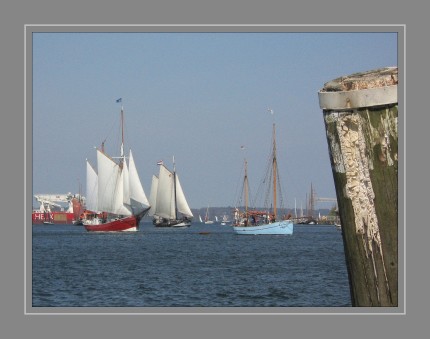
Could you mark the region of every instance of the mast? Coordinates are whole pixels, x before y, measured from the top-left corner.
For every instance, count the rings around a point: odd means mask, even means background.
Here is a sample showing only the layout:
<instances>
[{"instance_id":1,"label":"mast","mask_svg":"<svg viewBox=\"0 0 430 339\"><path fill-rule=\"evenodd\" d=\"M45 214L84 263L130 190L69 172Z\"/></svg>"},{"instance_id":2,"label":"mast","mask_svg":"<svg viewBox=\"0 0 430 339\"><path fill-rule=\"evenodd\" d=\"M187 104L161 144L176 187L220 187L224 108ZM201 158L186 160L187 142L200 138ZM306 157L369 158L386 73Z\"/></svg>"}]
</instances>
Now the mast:
<instances>
[{"instance_id":1,"label":"mast","mask_svg":"<svg viewBox=\"0 0 430 339\"><path fill-rule=\"evenodd\" d=\"M276 179L277 181L277 168L276 149L276 138L275 123L273 123L273 194L274 214L274 218L276 221L277 217L277 194L276 190L277 184Z\"/></svg>"},{"instance_id":2,"label":"mast","mask_svg":"<svg viewBox=\"0 0 430 339\"><path fill-rule=\"evenodd\" d=\"M297 210L296 201L296 197L294 201L295 203L294 207L295 206L294 208L295 212L295 218L297 218Z\"/></svg>"},{"instance_id":3,"label":"mast","mask_svg":"<svg viewBox=\"0 0 430 339\"><path fill-rule=\"evenodd\" d=\"M306 215L309 216L309 204L308 197L308 193L306 193L306 201L305 199L306 205Z\"/></svg>"},{"instance_id":4,"label":"mast","mask_svg":"<svg viewBox=\"0 0 430 339\"><path fill-rule=\"evenodd\" d=\"M247 166L247 161L245 158L245 171L244 182L244 186L245 204L245 208L246 218L248 214L248 197L249 194L248 189L249 191L248 184Z\"/></svg>"},{"instance_id":5,"label":"mast","mask_svg":"<svg viewBox=\"0 0 430 339\"><path fill-rule=\"evenodd\" d=\"M79 178L78 179L78 186L79 194L78 192L79 196L78 201L81 202L81 184Z\"/></svg>"},{"instance_id":6,"label":"mast","mask_svg":"<svg viewBox=\"0 0 430 339\"><path fill-rule=\"evenodd\" d=\"M314 192L312 182L311 183L311 187L310 191L309 204L310 214L309 214L311 218L315 217L313 216L314 212Z\"/></svg>"},{"instance_id":7,"label":"mast","mask_svg":"<svg viewBox=\"0 0 430 339\"><path fill-rule=\"evenodd\" d=\"M175 220L178 220L178 215L177 200L176 183L176 173L175 160L173 155L173 173L174 191L174 196L175 214Z\"/></svg>"},{"instance_id":8,"label":"mast","mask_svg":"<svg viewBox=\"0 0 430 339\"><path fill-rule=\"evenodd\" d=\"M205 221L209 221L209 205L208 205L205 217Z\"/></svg>"},{"instance_id":9,"label":"mast","mask_svg":"<svg viewBox=\"0 0 430 339\"><path fill-rule=\"evenodd\" d=\"M123 106L121 105L121 138L121 144L120 155L122 159L123 163L125 161L124 152L124 117Z\"/></svg>"},{"instance_id":10,"label":"mast","mask_svg":"<svg viewBox=\"0 0 430 339\"><path fill-rule=\"evenodd\" d=\"M121 162L125 162L124 147L124 114L123 109L122 98L120 98L116 100L116 103L121 103L121 114L120 118L121 122L121 141L120 154Z\"/></svg>"}]
</instances>

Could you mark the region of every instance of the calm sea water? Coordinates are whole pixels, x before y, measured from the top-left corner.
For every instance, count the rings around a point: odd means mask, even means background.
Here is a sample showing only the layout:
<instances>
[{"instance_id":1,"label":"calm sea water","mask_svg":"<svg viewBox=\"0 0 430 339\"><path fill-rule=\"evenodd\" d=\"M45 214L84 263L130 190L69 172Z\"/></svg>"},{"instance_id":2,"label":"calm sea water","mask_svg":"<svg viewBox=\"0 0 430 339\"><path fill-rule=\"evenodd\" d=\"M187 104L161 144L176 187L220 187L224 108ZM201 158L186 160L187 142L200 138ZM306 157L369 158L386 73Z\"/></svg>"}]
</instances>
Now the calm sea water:
<instances>
[{"instance_id":1,"label":"calm sea water","mask_svg":"<svg viewBox=\"0 0 430 339\"><path fill-rule=\"evenodd\" d=\"M64 225L34 225L32 229L32 307L289 307L349 307L351 303L341 232L333 226L320 226L296 225L293 236L246 236L234 234L230 226L193 224L189 229L156 228L147 223L142 223L139 231L134 233L88 233L82 226ZM209 234L198 234L208 230Z\"/></svg>"}]
</instances>

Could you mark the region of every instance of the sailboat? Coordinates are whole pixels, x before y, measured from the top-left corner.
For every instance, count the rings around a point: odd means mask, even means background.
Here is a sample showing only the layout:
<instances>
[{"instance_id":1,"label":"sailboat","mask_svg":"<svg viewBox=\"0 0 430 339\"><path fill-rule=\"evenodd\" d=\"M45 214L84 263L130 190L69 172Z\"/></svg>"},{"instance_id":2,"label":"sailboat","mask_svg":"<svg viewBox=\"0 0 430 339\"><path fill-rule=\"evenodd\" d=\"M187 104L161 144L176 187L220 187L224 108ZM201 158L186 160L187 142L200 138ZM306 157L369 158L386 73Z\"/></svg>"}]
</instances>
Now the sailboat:
<instances>
[{"instance_id":1,"label":"sailboat","mask_svg":"<svg viewBox=\"0 0 430 339\"><path fill-rule=\"evenodd\" d=\"M273 124L273 147L270 159L271 170L270 173L269 180L264 180L272 190L273 196L273 207L271 210L268 208L262 211L249 209L248 204L249 199L248 194L249 190L247 168L247 162L245 158L245 172L243 185L244 189L243 188L245 199L245 211L240 211L238 207L234 211L234 216L233 229L236 234L245 235L289 235L293 234L293 221L287 216L279 219L277 205L277 192L279 177L277 165L276 146L276 133L275 124ZM273 181L273 186L271 185Z\"/></svg>"},{"instance_id":2,"label":"sailboat","mask_svg":"<svg viewBox=\"0 0 430 339\"><path fill-rule=\"evenodd\" d=\"M153 216L153 224L157 227L187 227L191 226L193 215L186 199L176 171L175 161L173 159L173 172L166 168L164 164L159 164L160 168L159 177L153 176L150 196L150 200L152 205L149 215Z\"/></svg>"},{"instance_id":3,"label":"sailboat","mask_svg":"<svg viewBox=\"0 0 430 339\"><path fill-rule=\"evenodd\" d=\"M145 216L150 207L139 177L131 150L129 151L128 165L124 153L124 110L121 106L121 123L122 137L120 151L120 155L117 162L104 152L104 143L103 141L101 149L96 148L97 158L97 172L87 160L87 209L91 211L83 221L84 228L90 232L105 232L138 231L140 220Z\"/></svg>"},{"instance_id":4,"label":"sailboat","mask_svg":"<svg viewBox=\"0 0 430 339\"><path fill-rule=\"evenodd\" d=\"M204 223L207 224L213 224L214 222L214 221L209 219L209 205L206 211L205 219Z\"/></svg>"}]
</instances>

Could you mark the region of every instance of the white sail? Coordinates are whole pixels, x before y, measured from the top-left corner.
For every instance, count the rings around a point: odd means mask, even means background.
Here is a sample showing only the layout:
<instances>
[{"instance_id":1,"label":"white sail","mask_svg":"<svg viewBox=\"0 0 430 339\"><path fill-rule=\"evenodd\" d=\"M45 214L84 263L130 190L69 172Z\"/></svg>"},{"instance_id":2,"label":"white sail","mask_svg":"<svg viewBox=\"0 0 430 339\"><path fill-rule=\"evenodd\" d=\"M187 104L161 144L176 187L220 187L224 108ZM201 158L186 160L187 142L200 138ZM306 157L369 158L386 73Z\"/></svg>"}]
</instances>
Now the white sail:
<instances>
[{"instance_id":1,"label":"white sail","mask_svg":"<svg viewBox=\"0 0 430 339\"><path fill-rule=\"evenodd\" d=\"M123 165L122 171L123 181L123 204L126 206L130 206L130 196L129 171L127 165L127 164L124 160Z\"/></svg>"},{"instance_id":2,"label":"white sail","mask_svg":"<svg viewBox=\"0 0 430 339\"><path fill-rule=\"evenodd\" d=\"M123 172L119 165L114 162L114 161L99 150L97 150L98 176L98 210L120 215L128 216L132 215L131 211L123 205L123 201L124 191Z\"/></svg>"},{"instance_id":3,"label":"white sail","mask_svg":"<svg viewBox=\"0 0 430 339\"><path fill-rule=\"evenodd\" d=\"M180 213L187 217L193 217L193 215L184 195L177 173L176 174L176 198L177 208Z\"/></svg>"},{"instance_id":4,"label":"white sail","mask_svg":"<svg viewBox=\"0 0 430 339\"><path fill-rule=\"evenodd\" d=\"M117 165L119 176L119 177L116 183L116 187L115 192L117 192L115 198L115 202L114 213L119 215L128 216L133 214L129 204L124 204L124 187L127 183L124 182L125 173L121 166Z\"/></svg>"},{"instance_id":5,"label":"white sail","mask_svg":"<svg viewBox=\"0 0 430 339\"><path fill-rule=\"evenodd\" d=\"M102 143L101 150L97 149L97 172L93 169L87 161L87 193L90 197L89 207L95 212L98 212L96 216L87 215L82 222L87 230L93 232L130 231L134 231L138 230L140 221L145 215L150 207L141 183L135 164L131 150L127 162L124 152L124 135L123 110L121 107L121 122L122 138L120 152L120 157L115 157L115 161L104 152L104 140ZM117 102L121 102L120 98Z\"/></svg>"},{"instance_id":6,"label":"white sail","mask_svg":"<svg viewBox=\"0 0 430 339\"><path fill-rule=\"evenodd\" d=\"M134 214L138 214L149 207L150 205L146 196L138 174L132 154L130 149L129 158L129 168L128 172L129 176L129 195L130 203L132 210Z\"/></svg>"},{"instance_id":7,"label":"white sail","mask_svg":"<svg viewBox=\"0 0 430 339\"><path fill-rule=\"evenodd\" d=\"M164 165L160 165L160 169L158 181L158 187L157 191L155 212L154 214L160 217L170 219L175 219L174 191L173 193L173 175Z\"/></svg>"},{"instance_id":8,"label":"white sail","mask_svg":"<svg viewBox=\"0 0 430 339\"><path fill-rule=\"evenodd\" d=\"M156 200L158 185L158 177L154 175L152 176L151 189L149 199L150 207L151 205L149 212L148 210L148 214L149 216L153 216L155 212L156 208Z\"/></svg>"},{"instance_id":9,"label":"white sail","mask_svg":"<svg viewBox=\"0 0 430 339\"><path fill-rule=\"evenodd\" d=\"M98 203L97 205L98 197L98 177L96 172L87 159L86 164L86 208L92 211L98 211Z\"/></svg>"},{"instance_id":10,"label":"white sail","mask_svg":"<svg viewBox=\"0 0 430 339\"><path fill-rule=\"evenodd\" d=\"M184 216L187 217L193 217L193 215L185 197L184 193L177 174L170 171L163 165L161 165L158 180L155 185L153 176L153 189L151 189L151 198L153 194L155 203L155 207L152 213L157 216L168 219L175 219L180 217L176 215L176 210ZM174 177L176 177L176 188L174 184ZM175 190L176 192L176 198L175 195Z\"/></svg>"}]
</instances>

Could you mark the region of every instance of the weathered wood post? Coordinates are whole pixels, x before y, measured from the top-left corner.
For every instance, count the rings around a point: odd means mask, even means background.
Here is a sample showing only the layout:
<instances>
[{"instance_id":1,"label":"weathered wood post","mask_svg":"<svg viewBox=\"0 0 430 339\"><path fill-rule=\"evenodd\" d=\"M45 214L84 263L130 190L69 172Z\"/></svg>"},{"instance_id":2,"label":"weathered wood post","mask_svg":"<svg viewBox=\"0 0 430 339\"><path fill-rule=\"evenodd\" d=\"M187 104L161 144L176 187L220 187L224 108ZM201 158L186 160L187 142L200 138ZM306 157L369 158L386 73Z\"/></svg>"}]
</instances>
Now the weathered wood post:
<instances>
[{"instance_id":1,"label":"weathered wood post","mask_svg":"<svg viewBox=\"0 0 430 339\"><path fill-rule=\"evenodd\" d=\"M376 306L393 307L398 306L398 137L397 120L398 116L397 87L398 71L397 67L389 67L343 77L327 82L319 93L319 102L323 113L339 210L353 306Z\"/></svg>"}]
</instances>

